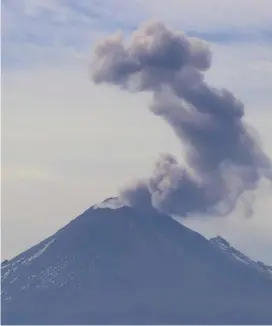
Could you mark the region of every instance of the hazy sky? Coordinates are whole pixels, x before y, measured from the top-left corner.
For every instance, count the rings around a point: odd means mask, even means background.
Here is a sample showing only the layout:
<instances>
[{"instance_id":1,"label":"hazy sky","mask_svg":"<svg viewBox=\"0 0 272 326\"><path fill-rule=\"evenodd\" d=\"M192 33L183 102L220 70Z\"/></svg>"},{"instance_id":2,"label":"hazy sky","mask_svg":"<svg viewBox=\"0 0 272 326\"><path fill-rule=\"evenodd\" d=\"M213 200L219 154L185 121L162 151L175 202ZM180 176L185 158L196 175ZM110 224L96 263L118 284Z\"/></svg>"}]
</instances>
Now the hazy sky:
<instances>
[{"instance_id":1,"label":"hazy sky","mask_svg":"<svg viewBox=\"0 0 272 326\"><path fill-rule=\"evenodd\" d=\"M272 157L271 103L272 65L272 8L270 0L202 0L166 0L161 4L155 0L4 0L2 8L2 259L12 257L48 236L93 204L117 193L119 188L134 179L147 176L160 152L170 152L182 159L182 151L169 126L146 109L150 100L148 95L129 94L110 87L93 85L90 80L88 68L92 45L105 35L120 30L127 36L143 21L149 19L159 19L171 26L209 41L213 52L213 65L208 74L208 81L212 84L230 89L245 103L247 121L254 126L267 153ZM255 213L250 219L243 217L240 207L226 219L202 222L195 220L187 224L207 236L221 235L251 257L272 264L272 217L271 186L264 183L256 194Z\"/></svg>"}]
</instances>

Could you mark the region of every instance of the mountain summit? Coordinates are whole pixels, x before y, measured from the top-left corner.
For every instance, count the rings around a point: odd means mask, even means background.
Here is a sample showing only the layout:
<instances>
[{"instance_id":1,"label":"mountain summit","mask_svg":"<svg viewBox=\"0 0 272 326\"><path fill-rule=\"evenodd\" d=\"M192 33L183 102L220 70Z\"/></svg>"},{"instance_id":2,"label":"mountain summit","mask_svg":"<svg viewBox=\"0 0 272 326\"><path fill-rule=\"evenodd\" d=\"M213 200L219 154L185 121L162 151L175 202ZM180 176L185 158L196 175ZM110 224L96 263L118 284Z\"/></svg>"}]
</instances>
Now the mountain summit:
<instances>
[{"instance_id":1,"label":"mountain summit","mask_svg":"<svg viewBox=\"0 0 272 326\"><path fill-rule=\"evenodd\" d=\"M263 264L254 262L245 256L237 258L237 251L229 245L227 241L219 237L209 240L179 223L170 217L154 211L143 211L125 206L116 199L111 198L98 205L93 206L50 237L9 261L2 262L2 324L267 324L272 323L272 286L271 269Z\"/></svg>"}]
</instances>

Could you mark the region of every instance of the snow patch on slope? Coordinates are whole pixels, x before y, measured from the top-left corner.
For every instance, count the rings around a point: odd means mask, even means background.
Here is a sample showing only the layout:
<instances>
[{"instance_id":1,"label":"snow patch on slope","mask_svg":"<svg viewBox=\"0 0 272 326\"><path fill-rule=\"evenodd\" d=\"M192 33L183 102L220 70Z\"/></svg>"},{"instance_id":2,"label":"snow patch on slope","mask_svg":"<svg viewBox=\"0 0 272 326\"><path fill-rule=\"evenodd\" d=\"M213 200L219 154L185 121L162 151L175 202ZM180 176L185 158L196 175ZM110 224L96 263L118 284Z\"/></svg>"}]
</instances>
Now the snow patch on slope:
<instances>
[{"instance_id":1,"label":"snow patch on slope","mask_svg":"<svg viewBox=\"0 0 272 326\"><path fill-rule=\"evenodd\" d=\"M15 272L19 269L23 268L23 266L27 265L33 260L37 258L43 254L54 241L56 239L54 238L48 241L45 245L29 257L26 255L21 256L23 257L13 259L13 260L9 261L5 261L4 264L2 262L1 271L1 281L2 283L5 279L6 280L10 283L12 283L18 280L18 279L17 275L16 277L13 276Z\"/></svg>"},{"instance_id":2,"label":"snow patch on slope","mask_svg":"<svg viewBox=\"0 0 272 326\"><path fill-rule=\"evenodd\" d=\"M117 209L125 206L125 205L120 199L116 197L111 197L113 198L109 198L94 206L93 205L93 209L99 209L104 208Z\"/></svg>"},{"instance_id":3,"label":"snow patch on slope","mask_svg":"<svg viewBox=\"0 0 272 326\"><path fill-rule=\"evenodd\" d=\"M222 251L237 261L238 261L244 264L249 265L254 268L272 278L272 266L265 265L264 263L257 261L257 262L251 259L230 245L228 241L223 238L219 236L216 237L211 239L210 238L210 242Z\"/></svg>"},{"instance_id":4,"label":"snow patch on slope","mask_svg":"<svg viewBox=\"0 0 272 326\"><path fill-rule=\"evenodd\" d=\"M23 261L23 264L29 263L31 261L37 258L38 257L47 250L47 249L55 240L55 238L54 238L51 240L46 244L45 245L45 246L35 253L35 254Z\"/></svg>"}]
</instances>

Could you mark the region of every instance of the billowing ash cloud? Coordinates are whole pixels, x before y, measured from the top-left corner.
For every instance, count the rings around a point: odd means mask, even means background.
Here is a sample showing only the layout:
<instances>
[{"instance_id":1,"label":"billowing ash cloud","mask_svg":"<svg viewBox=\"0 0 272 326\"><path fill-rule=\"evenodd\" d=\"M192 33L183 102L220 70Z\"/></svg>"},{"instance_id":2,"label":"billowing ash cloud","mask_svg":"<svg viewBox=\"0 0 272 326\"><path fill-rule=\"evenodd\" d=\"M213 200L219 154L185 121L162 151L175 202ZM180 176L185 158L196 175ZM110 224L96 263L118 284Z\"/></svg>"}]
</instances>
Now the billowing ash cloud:
<instances>
[{"instance_id":1,"label":"billowing ash cloud","mask_svg":"<svg viewBox=\"0 0 272 326\"><path fill-rule=\"evenodd\" d=\"M95 83L109 83L133 92L149 91L154 95L150 110L170 124L178 138L187 146L187 166L181 166L172 155L164 155L158 160L152 176L147 180L139 182L123 190L121 194L122 199L131 206L152 206L168 214L176 214L184 217L197 214L212 215L225 215L232 211L238 199L248 190L255 190L262 176L271 180L272 172L271 163L252 135L249 128L243 120L244 112L243 104L227 89L215 89L206 83L204 73L211 66L211 53L207 43L199 39L188 37L182 33L170 30L164 24L157 22L148 22L140 27L132 36L129 42L125 42L120 35L109 37L95 47L92 65L92 78Z\"/></svg>"}]
</instances>

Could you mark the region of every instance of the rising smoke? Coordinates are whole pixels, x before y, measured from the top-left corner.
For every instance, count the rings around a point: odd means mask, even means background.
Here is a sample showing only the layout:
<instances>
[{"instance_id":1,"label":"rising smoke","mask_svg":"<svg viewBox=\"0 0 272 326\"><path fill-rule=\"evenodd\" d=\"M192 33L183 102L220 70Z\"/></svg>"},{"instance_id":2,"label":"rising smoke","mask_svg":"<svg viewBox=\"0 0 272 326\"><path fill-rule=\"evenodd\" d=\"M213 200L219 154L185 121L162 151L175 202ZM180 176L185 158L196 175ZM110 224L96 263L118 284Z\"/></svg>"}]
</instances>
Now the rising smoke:
<instances>
[{"instance_id":1,"label":"rising smoke","mask_svg":"<svg viewBox=\"0 0 272 326\"><path fill-rule=\"evenodd\" d=\"M211 66L211 52L207 43L197 38L188 37L182 33L170 30L164 24L157 22L149 22L142 25L132 36L129 42L124 42L120 34L107 38L95 47L91 66L92 78L95 83L106 83L115 85L132 92L148 91L154 94L150 110L170 124L180 141L186 145L186 166L181 166L172 155L164 155L159 159L150 178L126 188L119 194L127 204L133 206L152 206L167 214L176 214L184 217L197 214L223 216L230 213L236 205L237 201L247 191L256 189L261 178L272 179L271 162L254 138L249 128L243 120L245 106L229 90L212 88L206 83L204 73Z\"/></svg>"}]
</instances>

